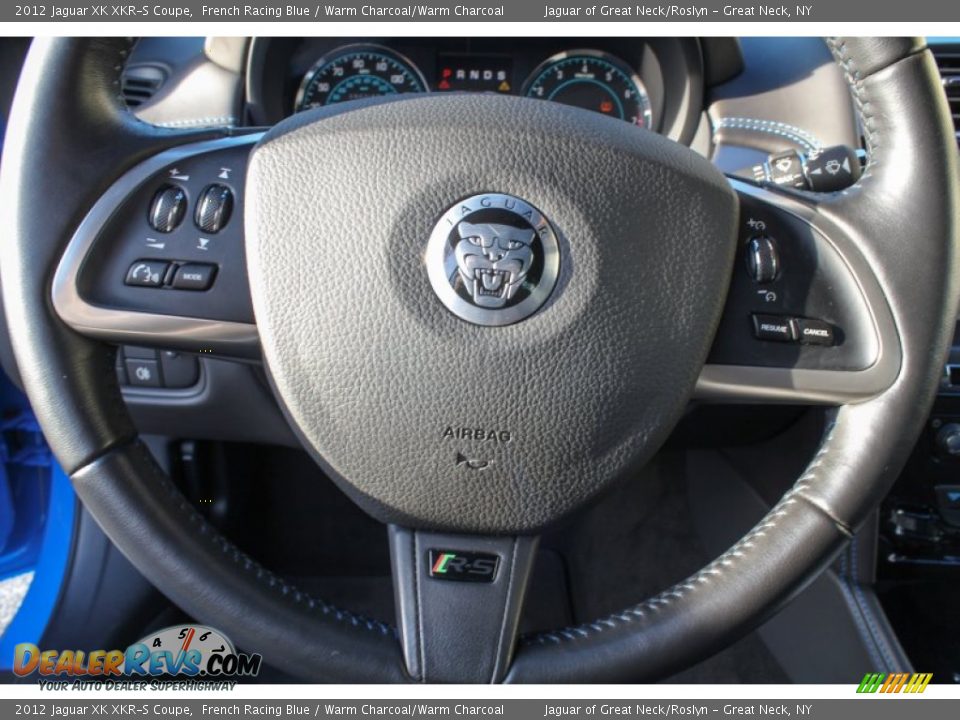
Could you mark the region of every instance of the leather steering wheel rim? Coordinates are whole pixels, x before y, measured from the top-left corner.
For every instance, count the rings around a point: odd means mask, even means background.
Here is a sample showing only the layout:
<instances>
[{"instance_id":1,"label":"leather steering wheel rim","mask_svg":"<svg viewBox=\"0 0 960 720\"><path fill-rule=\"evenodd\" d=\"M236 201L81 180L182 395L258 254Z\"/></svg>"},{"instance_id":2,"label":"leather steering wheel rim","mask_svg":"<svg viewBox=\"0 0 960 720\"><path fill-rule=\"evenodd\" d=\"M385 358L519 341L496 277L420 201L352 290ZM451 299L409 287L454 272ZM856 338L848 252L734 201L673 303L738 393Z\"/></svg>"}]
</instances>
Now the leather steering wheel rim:
<instances>
[{"instance_id":1,"label":"leather steering wheel rim","mask_svg":"<svg viewBox=\"0 0 960 720\"><path fill-rule=\"evenodd\" d=\"M395 629L312 598L274 575L223 538L188 503L138 440L116 383L111 348L72 331L56 315L50 301L50 279L67 242L89 207L125 169L160 150L219 134L164 130L142 123L127 112L119 92L121 71L132 44L127 40L81 38L36 40L28 57L10 119L0 186L3 214L10 224L0 257L5 310L24 387L56 455L86 507L129 560L186 612L223 630L241 647L263 653L269 663L312 681L421 682L406 671ZM909 453L932 403L957 312L958 172L954 134L933 59L920 39L832 39L828 42L847 79L867 143L869 163L858 184L838 194L801 197L827 223L855 238L886 296L899 336L903 360L894 384L870 400L837 407L820 450L798 481L770 513L734 547L688 580L640 604L585 625L521 639L505 678L509 682L637 681L659 678L723 647L773 613L829 563L884 495Z\"/></svg>"}]
</instances>

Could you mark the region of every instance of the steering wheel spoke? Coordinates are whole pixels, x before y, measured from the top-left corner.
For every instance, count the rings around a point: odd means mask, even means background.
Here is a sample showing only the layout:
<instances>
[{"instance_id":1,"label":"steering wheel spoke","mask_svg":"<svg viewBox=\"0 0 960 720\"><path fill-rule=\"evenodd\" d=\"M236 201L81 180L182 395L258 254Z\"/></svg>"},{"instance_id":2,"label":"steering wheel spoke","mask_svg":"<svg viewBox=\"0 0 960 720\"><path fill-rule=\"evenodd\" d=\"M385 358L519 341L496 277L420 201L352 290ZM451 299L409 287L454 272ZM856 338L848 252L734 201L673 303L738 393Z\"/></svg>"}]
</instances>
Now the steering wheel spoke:
<instances>
[{"instance_id":1,"label":"steering wheel spoke","mask_svg":"<svg viewBox=\"0 0 960 720\"><path fill-rule=\"evenodd\" d=\"M521 613L538 543L538 538L527 536L479 536L430 532L390 526L390 546L399 631L408 674L422 682L500 682L505 675L512 657Z\"/></svg>"},{"instance_id":2,"label":"steering wheel spoke","mask_svg":"<svg viewBox=\"0 0 960 720\"><path fill-rule=\"evenodd\" d=\"M245 359L259 358L259 345L250 299L243 242L243 194L248 154L261 134L255 133L177 146L147 158L123 175L101 196L74 233L59 264L53 283L53 305L63 321L82 334L112 342L168 348Z\"/></svg>"},{"instance_id":3,"label":"steering wheel spoke","mask_svg":"<svg viewBox=\"0 0 960 720\"><path fill-rule=\"evenodd\" d=\"M765 188L736 179L730 180L741 201L738 247L730 291L710 354L698 381L695 398L710 401L840 404L865 400L886 390L895 381L901 362L899 342L889 307L871 268L854 239L840 225L829 223L817 209L817 196Z\"/></svg>"}]
</instances>

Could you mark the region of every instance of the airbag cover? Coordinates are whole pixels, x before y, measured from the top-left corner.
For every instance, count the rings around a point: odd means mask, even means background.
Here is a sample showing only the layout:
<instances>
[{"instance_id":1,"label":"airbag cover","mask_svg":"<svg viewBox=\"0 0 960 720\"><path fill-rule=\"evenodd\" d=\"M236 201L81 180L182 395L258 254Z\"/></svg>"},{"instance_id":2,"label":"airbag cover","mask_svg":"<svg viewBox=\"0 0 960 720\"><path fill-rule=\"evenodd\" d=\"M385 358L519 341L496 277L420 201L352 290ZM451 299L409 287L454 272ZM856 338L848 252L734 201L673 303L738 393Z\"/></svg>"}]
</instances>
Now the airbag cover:
<instances>
[{"instance_id":1,"label":"airbag cover","mask_svg":"<svg viewBox=\"0 0 960 720\"><path fill-rule=\"evenodd\" d=\"M456 531L532 532L557 519L648 458L662 442L684 409L710 346L728 286L735 246L736 198L721 174L708 161L674 142L621 121L549 102L497 96L437 95L326 108L297 115L269 131L252 153L247 180L246 249L255 313L269 375L282 406L304 442L338 482L370 512L384 521ZM431 288L424 253L435 224L458 201L480 193L502 193L521 198L542 212L555 229L559 250L559 278L544 305L523 320L499 328L472 324L449 312Z\"/></svg>"}]
</instances>

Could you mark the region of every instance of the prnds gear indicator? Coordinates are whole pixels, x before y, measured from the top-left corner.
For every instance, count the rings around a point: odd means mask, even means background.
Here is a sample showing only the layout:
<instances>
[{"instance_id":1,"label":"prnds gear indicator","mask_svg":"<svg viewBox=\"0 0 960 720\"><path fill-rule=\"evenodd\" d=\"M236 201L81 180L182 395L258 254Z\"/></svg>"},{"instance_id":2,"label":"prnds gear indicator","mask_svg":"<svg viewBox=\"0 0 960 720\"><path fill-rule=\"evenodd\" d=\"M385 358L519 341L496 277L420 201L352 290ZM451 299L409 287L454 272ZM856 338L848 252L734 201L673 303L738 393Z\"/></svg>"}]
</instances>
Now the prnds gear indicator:
<instances>
[{"instance_id":1,"label":"prnds gear indicator","mask_svg":"<svg viewBox=\"0 0 960 720\"><path fill-rule=\"evenodd\" d=\"M481 56L471 55L444 54L439 56L436 87L436 91L459 91L490 92L508 94L514 91L512 59L504 56L488 55Z\"/></svg>"}]
</instances>

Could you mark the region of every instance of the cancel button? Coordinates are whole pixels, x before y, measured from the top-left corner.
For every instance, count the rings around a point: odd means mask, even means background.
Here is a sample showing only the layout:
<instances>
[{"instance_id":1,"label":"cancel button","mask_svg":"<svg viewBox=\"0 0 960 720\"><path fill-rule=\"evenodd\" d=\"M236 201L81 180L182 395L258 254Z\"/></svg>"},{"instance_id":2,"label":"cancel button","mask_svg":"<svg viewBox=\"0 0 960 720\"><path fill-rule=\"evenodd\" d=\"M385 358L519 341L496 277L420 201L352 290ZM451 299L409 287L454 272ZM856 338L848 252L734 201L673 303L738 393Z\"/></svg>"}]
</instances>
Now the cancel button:
<instances>
[{"instance_id":1,"label":"cancel button","mask_svg":"<svg viewBox=\"0 0 960 720\"><path fill-rule=\"evenodd\" d=\"M797 319L798 336L800 341L805 344L831 346L835 343L834 329L832 325L821 320L813 319Z\"/></svg>"}]
</instances>

